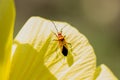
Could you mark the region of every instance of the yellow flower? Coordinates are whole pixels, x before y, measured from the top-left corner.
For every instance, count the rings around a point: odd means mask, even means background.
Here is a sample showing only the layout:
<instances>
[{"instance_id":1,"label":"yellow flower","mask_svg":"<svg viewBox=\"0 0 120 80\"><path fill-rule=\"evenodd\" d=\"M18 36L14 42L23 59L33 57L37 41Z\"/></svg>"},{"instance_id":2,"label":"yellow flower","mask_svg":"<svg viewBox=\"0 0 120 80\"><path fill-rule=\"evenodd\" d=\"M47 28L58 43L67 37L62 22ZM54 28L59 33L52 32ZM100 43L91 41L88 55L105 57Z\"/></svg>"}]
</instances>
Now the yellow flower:
<instances>
[{"instance_id":1,"label":"yellow flower","mask_svg":"<svg viewBox=\"0 0 120 80\"><path fill-rule=\"evenodd\" d=\"M10 64L10 60L11 50L13 39L13 30L14 26L13 28L14 23L15 15L14 3L13 0L0 0L0 80L6 80L9 72Z\"/></svg>"},{"instance_id":2,"label":"yellow flower","mask_svg":"<svg viewBox=\"0 0 120 80\"><path fill-rule=\"evenodd\" d=\"M96 67L96 58L93 50L87 39L74 28L70 25L66 23L62 22L55 22L56 26L57 26L58 30L62 29L64 25L68 25L62 30L63 35L66 36L65 38L67 42L71 43L72 47L72 52L68 44L68 55L67 57L63 56L60 50L59 45L57 41L53 41L53 39L56 39L56 36L51 32L56 32L55 28L53 24L50 20L48 20L38 17L33 17L29 19L18 34L14 41L15 41L13 47L15 49L13 58L10 78L14 79L15 80L19 78L21 80L25 79L26 80L32 79L32 80L36 79L35 80L39 79L42 80L48 80L46 79L52 80L57 79L62 80L66 80L70 79L75 80L80 80L87 79L92 80L94 76L94 74Z\"/></svg>"},{"instance_id":3,"label":"yellow flower","mask_svg":"<svg viewBox=\"0 0 120 80\"><path fill-rule=\"evenodd\" d=\"M118 80L111 71L108 67L103 64L99 66L96 70L95 77L97 78L94 80Z\"/></svg>"}]
</instances>

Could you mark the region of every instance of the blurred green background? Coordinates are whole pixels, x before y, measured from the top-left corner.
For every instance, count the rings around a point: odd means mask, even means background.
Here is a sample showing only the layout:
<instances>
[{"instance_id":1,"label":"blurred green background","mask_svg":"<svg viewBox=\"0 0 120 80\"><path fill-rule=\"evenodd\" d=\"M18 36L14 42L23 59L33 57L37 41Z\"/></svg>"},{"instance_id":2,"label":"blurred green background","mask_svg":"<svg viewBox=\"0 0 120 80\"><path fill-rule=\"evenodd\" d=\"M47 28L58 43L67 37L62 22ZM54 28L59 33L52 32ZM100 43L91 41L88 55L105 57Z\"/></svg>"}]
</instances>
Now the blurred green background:
<instances>
[{"instance_id":1,"label":"blurred green background","mask_svg":"<svg viewBox=\"0 0 120 80\"><path fill-rule=\"evenodd\" d=\"M16 5L17 15L15 27L15 36L27 20L32 16L40 16L49 19L61 21L65 21L76 27L82 33L88 38L91 44L94 48L97 58L97 65L99 65L103 63L107 65L120 80L120 1L118 0L16 0L15 3Z\"/></svg>"}]
</instances>

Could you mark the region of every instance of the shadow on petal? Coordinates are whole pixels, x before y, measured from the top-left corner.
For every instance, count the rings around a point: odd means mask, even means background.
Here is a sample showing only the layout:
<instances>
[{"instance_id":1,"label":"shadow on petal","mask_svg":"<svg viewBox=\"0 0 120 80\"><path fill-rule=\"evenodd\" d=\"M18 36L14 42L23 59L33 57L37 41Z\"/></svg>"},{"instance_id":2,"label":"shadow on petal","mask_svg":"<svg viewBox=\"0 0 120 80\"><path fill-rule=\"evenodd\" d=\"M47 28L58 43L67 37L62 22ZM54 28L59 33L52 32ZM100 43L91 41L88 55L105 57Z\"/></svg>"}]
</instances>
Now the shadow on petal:
<instances>
[{"instance_id":1,"label":"shadow on petal","mask_svg":"<svg viewBox=\"0 0 120 80\"><path fill-rule=\"evenodd\" d=\"M69 67L73 65L72 64L74 63L73 55L70 53L69 53L66 60L67 60L67 62Z\"/></svg>"},{"instance_id":2,"label":"shadow on petal","mask_svg":"<svg viewBox=\"0 0 120 80\"><path fill-rule=\"evenodd\" d=\"M47 79L52 80L56 80L55 76L52 75L52 74L44 64L44 59L42 58L44 58L41 53L42 52L37 52L31 45L27 44L21 44L17 43L17 45L16 43L17 47L14 53L12 60L12 64L10 73L9 80L49 80ZM43 52L42 53L46 51L47 50L43 50Z\"/></svg>"}]
</instances>

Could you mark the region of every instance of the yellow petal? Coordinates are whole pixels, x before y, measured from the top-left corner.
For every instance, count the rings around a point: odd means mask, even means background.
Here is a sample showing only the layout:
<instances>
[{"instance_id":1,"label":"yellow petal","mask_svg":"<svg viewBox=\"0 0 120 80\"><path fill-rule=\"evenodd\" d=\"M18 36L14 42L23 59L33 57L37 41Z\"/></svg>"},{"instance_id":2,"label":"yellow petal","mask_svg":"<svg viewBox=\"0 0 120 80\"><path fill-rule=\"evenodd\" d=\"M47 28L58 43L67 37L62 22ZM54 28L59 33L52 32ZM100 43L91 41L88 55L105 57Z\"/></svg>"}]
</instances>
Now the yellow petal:
<instances>
[{"instance_id":1,"label":"yellow petal","mask_svg":"<svg viewBox=\"0 0 120 80\"><path fill-rule=\"evenodd\" d=\"M96 75L96 79L94 80L119 80L117 78L112 72L106 65L102 64L101 66L97 68Z\"/></svg>"},{"instance_id":2,"label":"yellow petal","mask_svg":"<svg viewBox=\"0 0 120 80\"><path fill-rule=\"evenodd\" d=\"M84 35L83 35L77 30L70 25L64 22L55 22L54 21L55 25L49 20L44 19L39 17L33 17L28 20L28 21L23 27L15 39L15 41L13 47L12 65L11 70L10 76L10 80L55 80L92 80L94 76L94 74L96 67L96 57L94 53L93 49ZM54 33L56 33L55 24L59 32L62 28L62 35L64 36L66 43L68 52L68 56L66 57L62 54L60 46L58 41L54 41L54 39L58 39L57 38Z\"/></svg>"},{"instance_id":3,"label":"yellow petal","mask_svg":"<svg viewBox=\"0 0 120 80\"><path fill-rule=\"evenodd\" d=\"M15 16L14 1L12 0L0 0L0 80L5 80L7 77L8 72L9 74L9 69L8 69L10 65L10 57L12 44L13 36L13 29Z\"/></svg>"}]
</instances>

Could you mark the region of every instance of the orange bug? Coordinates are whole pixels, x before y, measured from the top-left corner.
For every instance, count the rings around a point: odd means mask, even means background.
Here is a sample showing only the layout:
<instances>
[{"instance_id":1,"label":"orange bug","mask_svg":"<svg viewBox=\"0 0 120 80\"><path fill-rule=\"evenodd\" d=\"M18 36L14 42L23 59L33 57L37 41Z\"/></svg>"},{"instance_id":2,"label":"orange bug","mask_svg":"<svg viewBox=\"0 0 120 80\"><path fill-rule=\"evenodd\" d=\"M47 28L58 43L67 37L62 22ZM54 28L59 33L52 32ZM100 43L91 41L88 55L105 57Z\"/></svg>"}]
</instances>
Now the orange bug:
<instances>
[{"instance_id":1,"label":"orange bug","mask_svg":"<svg viewBox=\"0 0 120 80\"><path fill-rule=\"evenodd\" d=\"M62 35L62 30L65 26L62 28L60 32L58 30L54 22L52 20L52 22L54 25L57 32L57 34L53 32L56 36L58 38L53 40L56 41L60 42L59 43L60 48L63 55L66 56L68 55L68 48L67 44L71 44L70 45L72 44L66 42L65 38L66 37Z\"/></svg>"}]
</instances>

